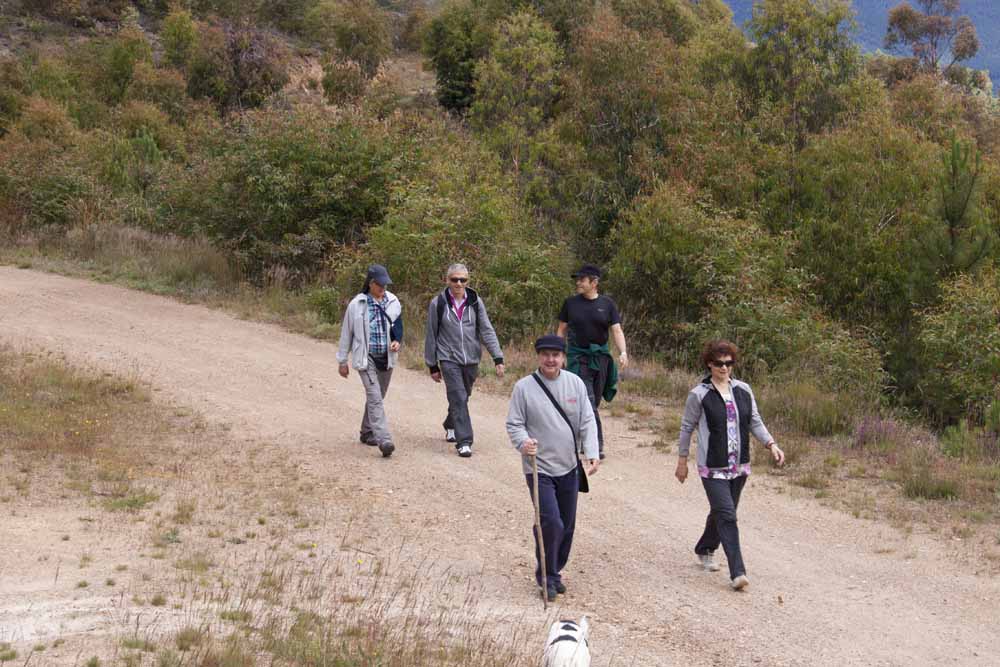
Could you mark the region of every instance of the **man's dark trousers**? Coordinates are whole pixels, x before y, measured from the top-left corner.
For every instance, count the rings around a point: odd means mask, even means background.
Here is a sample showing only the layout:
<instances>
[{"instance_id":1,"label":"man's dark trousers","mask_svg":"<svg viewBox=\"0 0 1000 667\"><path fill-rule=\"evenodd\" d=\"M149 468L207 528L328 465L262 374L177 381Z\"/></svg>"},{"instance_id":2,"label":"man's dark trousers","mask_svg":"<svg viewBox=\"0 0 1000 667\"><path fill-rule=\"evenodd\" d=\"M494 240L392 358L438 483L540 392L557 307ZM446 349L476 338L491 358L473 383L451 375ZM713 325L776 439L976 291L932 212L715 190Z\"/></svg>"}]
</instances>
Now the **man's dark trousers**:
<instances>
[{"instance_id":1,"label":"man's dark trousers","mask_svg":"<svg viewBox=\"0 0 1000 667\"><path fill-rule=\"evenodd\" d=\"M568 561L571 549L575 527L579 482L577 470L575 469L566 475L554 477L539 474L539 505L541 524L546 560L546 571L548 587L553 588L561 579L560 573ZM541 569L536 534L536 582L541 585ZM533 483L531 475L526 475L529 492L533 497Z\"/></svg>"},{"instance_id":2,"label":"man's dark trousers","mask_svg":"<svg viewBox=\"0 0 1000 667\"><path fill-rule=\"evenodd\" d=\"M709 501L711 510L707 518L704 532L695 547L695 554L702 555L713 553L721 543L727 558L731 579L746 573L741 553L736 513L741 493L747 480L747 476L743 475L730 480L701 478Z\"/></svg>"},{"instance_id":3,"label":"man's dark trousers","mask_svg":"<svg viewBox=\"0 0 1000 667\"><path fill-rule=\"evenodd\" d=\"M598 408L602 398L610 371L611 358L605 355L597 355L596 359L599 367L598 371L590 368L590 359L585 356L580 358L579 371L578 375L584 382L594 413L598 433L599 451L604 453L604 443L603 430Z\"/></svg>"},{"instance_id":4,"label":"man's dark trousers","mask_svg":"<svg viewBox=\"0 0 1000 667\"><path fill-rule=\"evenodd\" d=\"M448 402L448 413L442 427L455 430L456 448L466 445L472 446L474 437L468 403L475 382L478 376L479 364L463 365L441 360L439 365L446 388L446 394Z\"/></svg>"}]
</instances>

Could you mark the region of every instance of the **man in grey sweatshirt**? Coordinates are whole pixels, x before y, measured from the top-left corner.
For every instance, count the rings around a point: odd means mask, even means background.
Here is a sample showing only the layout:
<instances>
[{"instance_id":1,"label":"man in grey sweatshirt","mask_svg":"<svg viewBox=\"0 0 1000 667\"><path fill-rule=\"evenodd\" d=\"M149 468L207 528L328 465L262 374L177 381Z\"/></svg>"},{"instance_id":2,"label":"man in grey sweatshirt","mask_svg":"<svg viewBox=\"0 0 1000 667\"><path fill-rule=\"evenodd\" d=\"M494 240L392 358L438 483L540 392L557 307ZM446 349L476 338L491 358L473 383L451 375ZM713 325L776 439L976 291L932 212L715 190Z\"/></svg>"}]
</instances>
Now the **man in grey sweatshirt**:
<instances>
[{"instance_id":1,"label":"man in grey sweatshirt","mask_svg":"<svg viewBox=\"0 0 1000 667\"><path fill-rule=\"evenodd\" d=\"M535 343L539 364L539 371L517 381L512 394L506 426L511 442L522 455L523 471L533 496L531 457L536 457L539 473L539 505L546 564L547 584L546 594L549 600L566 590L560 575L569 558L575 527L577 500L580 484L577 449L581 445L588 462L585 473L595 475L600 464L596 422L585 384L578 376L563 370L565 359L565 339L551 334L540 337ZM541 586L541 564L536 537L536 582ZM553 401L561 407L562 415Z\"/></svg>"},{"instance_id":2,"label":"man in grey sweatshirt","mask_svg":"<svg viewBox=\"0 0 1000 667\"><path fill-rule=\"evenodd\" d=\"M468 287L469 271L463 264L453 264L448 269L446 276L447 287L429 303L425 342L425 361L435 383L444 381L448 403L448 413L443 424L446 440L454 443L459 456L471 457L474 437L468 403L478 372L484 344L496 365L497 376L504 377L504 360L498 337L488 316L485 305L476 292Z\"/></svg>"}]
</instances>

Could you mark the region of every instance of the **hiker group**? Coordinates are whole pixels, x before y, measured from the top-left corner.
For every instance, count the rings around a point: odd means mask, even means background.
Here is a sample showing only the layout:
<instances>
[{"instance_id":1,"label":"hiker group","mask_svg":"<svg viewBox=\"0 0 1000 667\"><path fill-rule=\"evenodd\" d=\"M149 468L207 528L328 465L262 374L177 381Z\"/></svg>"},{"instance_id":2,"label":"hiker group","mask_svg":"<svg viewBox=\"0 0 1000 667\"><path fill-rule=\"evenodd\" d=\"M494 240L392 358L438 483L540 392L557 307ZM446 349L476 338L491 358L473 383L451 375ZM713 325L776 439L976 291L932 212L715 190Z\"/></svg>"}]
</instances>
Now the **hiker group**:
<instances>
[{"instance_id":1,"label":"hiker group","mask_svg":"<svg viewBox=\"0 0 1000 667\"><path fill-rule=\"evenodd\" d=\"M536 540L536 581L548 601L567 591L560 574L569 560L575 527L578 493L588 491L587 476L595 474L606 455L604 433L598 408L602 400L611 401L617 392L618 372L630 364L620 314L614 300L598 292L602 270L588 263L572 274L576 293L563 302L555 332L540 336L535 343L539 369L515 383L505 426L512 444L522 457L523 471L540 519ZM740 548L736 511L750 468L749 438L751 434L767 448L780 466L785 457L762 422L751 387L731 377L740 350L727 340L707 341L700 361L710 373L688 394L681 423L676 479L686 481L692 435L697 433L696 464L710 507L703 534L694 548L699 563L706 571L719 571L713 555L721 545L727 558L731 588L742 591L749 583ZM432 380L445 385L448 407L442 426L445 440L454 444L458 457L472 457L475 434L468 405L485 347L501 379L505 372L503 352L483 299L470 286L470 271L459 262L447 267L444 287L428 304L423 358ZM341 377L348 377L352 366L361 377L366 399L360 430L360 443L378 448L384 458L396 451L383 405L403 338L403 312L399 298L387 289L393 283L384 265L369 266L361 291L349 301L344 315L337 357ZM617 361L609 349L611 339L618 353Z\"/></svg>"}]
</instances>

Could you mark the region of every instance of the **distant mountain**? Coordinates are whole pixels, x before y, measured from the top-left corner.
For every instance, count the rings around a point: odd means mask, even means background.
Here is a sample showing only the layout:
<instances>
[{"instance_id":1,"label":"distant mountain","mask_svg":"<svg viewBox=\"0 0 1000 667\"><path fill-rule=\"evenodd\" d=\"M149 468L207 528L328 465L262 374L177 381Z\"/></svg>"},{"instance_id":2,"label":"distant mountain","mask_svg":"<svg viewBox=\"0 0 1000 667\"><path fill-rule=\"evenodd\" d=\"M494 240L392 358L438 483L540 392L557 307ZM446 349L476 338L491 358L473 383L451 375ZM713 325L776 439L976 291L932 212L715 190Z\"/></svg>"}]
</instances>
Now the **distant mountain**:
<instances>
[{"instance_id":1,"label":"distant mountain","mask_svg":"<svg viewBox=\"0 0 1000 667\"><path fill-rule=\"evenodd\" d=\"M995 84L1000 88L1000 0L962 0L960 13L968 15L976 26L981 45L979 56L965 64L978 69L988 69ZM886 29L888 11L901 0L852 0L857 16L858 29L856 39L863 49L870 52L881 48ZM726 0L734 12L734 19L737 25L741 26L750 18L753 0Z\"/></svg>"}]
</instances>

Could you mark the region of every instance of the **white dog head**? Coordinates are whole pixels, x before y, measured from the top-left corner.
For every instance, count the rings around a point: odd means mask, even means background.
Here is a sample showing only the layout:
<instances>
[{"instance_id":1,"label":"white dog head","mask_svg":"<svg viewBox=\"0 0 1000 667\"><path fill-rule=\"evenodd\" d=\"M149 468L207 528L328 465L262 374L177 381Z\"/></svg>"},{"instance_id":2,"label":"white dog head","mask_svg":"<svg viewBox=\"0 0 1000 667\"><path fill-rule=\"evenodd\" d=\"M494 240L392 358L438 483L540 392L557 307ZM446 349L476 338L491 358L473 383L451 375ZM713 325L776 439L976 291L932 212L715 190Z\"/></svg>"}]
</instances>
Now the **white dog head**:
<instances>
[{"instance_id":1,"label":"white dog head","mask_svg":"<svg viewBox=\"0 0 1000 667\"><path fill-rule=\"evenodd\" d=\"M584 616L578 624L574 621L562 620L555 623L551 626L543 656L542 667L589 667L591 660L588 642L589 626L588 618Z\"/></svg>"}]
</instances>

